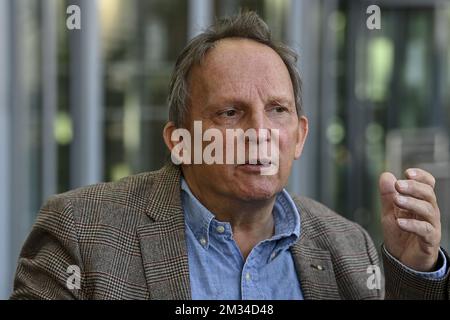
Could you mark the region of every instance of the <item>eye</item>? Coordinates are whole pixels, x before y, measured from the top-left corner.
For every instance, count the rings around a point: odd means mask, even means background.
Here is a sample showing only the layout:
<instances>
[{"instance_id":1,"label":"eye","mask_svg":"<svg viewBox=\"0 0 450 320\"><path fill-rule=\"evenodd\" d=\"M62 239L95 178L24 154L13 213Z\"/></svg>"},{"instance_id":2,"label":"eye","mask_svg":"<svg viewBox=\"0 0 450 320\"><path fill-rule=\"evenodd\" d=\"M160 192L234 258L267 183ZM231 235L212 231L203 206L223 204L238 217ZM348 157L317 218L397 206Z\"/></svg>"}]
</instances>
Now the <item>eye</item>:
<instances>
[{"instance_id":1,"label":"eye","mask_svg":"<svg viewBox=\"0 0 450 320\"><path fill-rule=\"evenodd\" d=\"M237 115L237 111L233 109L228 109L230 110L227 110L220 112L219 113L220 116L229 117L233 117Z\"/></svg>"},{"instance_id":2,"label":"eye","mask_svg":"<svg viewBox=\"0 0 450 320\"><path fill-rule=\"evenodd\" d=\"M229 117L231 117L235 115L236 115L236 111L234 110L229 110L225 112L225 115Z\"/></svg>"},{"instance_id":3,"label":"eye","mask_svg":"<svg viewBox=\"0 0 450 320\"><path fill-rule=\"evenodd\" d=\"M270 111L272 111L276 113L283 113L288 111L288 108L285 107L280 105L274 105L271 109Z\"/></svg>"}]
</instances>

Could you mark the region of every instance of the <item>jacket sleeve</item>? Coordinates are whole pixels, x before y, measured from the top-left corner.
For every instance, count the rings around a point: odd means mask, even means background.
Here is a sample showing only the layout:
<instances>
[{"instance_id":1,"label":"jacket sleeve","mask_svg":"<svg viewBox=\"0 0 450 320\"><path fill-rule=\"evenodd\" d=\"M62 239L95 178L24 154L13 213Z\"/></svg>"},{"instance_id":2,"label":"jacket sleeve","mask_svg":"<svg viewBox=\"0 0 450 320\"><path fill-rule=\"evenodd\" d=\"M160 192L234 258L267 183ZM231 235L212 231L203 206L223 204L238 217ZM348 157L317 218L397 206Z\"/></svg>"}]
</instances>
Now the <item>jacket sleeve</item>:
<instances>
[{"instance_id":1,"label":"jacket sleeve","mask_svg":"<svg viewBox=\"0 0 450 320\"><path fill-rule=\"evenodd\" d=\"M14 281L14 288L10 299L80 299L82 294L81 290L82 284L82 262L77 237L76 227L73 216L73 209L69 200L61 195L50 198L40 211L36 221L29 235L24 244L20 254Z\"/></svg>"},{"instance_id":2,"label":"jacket sleeve","mask_svg":"<svg viewBox=\"0 0 450 320\"><path fill-rule=\"evenodd\" d=\"M400 299L423 300L440 300L449 299L450 284L449 281L450 268L447 268L445 276L439 279L428 279L414 273L407 269L387 253L382 245L382 254L386 284L386 299ZM450 261L448 254L441 248L442 252L445 254L447 261Z\"/></svg>"}]
</instances>

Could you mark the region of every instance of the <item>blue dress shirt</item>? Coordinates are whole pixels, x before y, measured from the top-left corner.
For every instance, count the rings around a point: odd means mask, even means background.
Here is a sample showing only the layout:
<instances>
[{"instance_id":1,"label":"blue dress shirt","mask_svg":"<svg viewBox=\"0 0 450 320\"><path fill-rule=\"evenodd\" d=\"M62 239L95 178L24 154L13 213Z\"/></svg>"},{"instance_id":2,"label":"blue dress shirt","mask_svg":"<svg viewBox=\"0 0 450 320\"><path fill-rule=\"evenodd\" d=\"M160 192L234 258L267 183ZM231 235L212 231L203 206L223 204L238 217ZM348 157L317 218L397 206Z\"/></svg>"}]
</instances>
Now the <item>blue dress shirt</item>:
<instances>
[{"instance_id":1,"label":"blue dress shirt","mask_svg":"<svg viewBox=\"0 0 450 320\"><path fill-rule=\"evenodd\" d=\"M232 230L230 223L217 221L213 214L200 203L191 192L186 182L182 179L182 203L185 214L188 256L192 299L236 300L303 299L301 290L293 260L289 248L293 245L300 235L300 216L293 201L286 191L281 191L277 197L273 212L275 229L274 235L269 239L260 242L252 250L245 261L233 237Z\"/></svg>"}]
</instances>

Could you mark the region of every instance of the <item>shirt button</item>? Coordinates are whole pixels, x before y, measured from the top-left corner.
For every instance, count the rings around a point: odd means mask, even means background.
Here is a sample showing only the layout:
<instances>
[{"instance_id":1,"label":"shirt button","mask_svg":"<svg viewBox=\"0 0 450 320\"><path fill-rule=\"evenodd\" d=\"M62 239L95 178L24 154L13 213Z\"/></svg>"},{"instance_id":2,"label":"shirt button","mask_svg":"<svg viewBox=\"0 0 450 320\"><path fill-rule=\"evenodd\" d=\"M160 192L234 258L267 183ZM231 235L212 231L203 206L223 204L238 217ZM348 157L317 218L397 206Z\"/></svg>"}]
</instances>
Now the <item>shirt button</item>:
<instances>
[{"instance_id":1,"label":"shirt button","mask_svg":"<svg viewBox=\"0 0 450 320\"><path fill-rule=\"evenodd\" d=\"M276 252L272 252L271 256L270 257L272 261L276 256Z\"/></svg>"},{"instance_id":2,"label":"shirt button","mask_svg":"<svg viewBox=\"0 0 450 320\"><path fill-rule=\"evenodd\" d=\"M250 273L248 271L245 276L246 280L249 281L250 281L251 277Z\"/></svg>"},{"instance_id":3,"label":"shirt button","mask_svg":"<svg viewBox=\"0 0 450 320\"><path fill-rule=\"evenodd\" d=\"M207 242L205 238L201 238L200 241L201 245L204 246L208 243Z\"/></svg>"},{"instance_id":4,"label":"shirt button","mask_svg":"<svg viewBox=\"0 0 450 320\"><path fill-rule=\"evenodd\" d=\"M217 232L222 234L225 230L226 229L222 226L219 226L216 228Z\"/></svg>"}]
</instances>

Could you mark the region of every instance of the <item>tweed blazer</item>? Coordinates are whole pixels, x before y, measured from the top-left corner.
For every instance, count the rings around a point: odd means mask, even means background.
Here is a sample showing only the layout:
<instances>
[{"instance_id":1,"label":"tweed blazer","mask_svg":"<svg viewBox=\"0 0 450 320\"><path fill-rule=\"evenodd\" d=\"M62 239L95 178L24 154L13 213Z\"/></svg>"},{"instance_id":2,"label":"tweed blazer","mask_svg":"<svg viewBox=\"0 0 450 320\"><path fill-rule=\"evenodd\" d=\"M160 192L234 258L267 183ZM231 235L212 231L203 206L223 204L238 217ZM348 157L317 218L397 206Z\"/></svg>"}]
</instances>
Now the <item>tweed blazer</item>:
<instances>
[{"instance_id":1,"label":"tweed blazer","mask_svg":"<svg viewBox=\"0 0 450 320\"><path fill-rule=\"evenodd\" d=\"M184 215L180 198L180 180L181 170L176 165L168 164L158 171L142 173L115 182L98 184L81 188L51 197L41 209L34 225L20 253L11 299L190 299L191 295ZM428 280L419 278L383 253L385 279L381 279L381 286L368 286L368 266L379 266L377 251L368 233L356 223L347 220L316 201L303 197L293 197L301 216L301 233L299 239L290 249L294 260L297 274L305 299L380 299L385 298L447 299L449 295L449 273L441 280ZM72 288L67 285L73 278L73 269L67 268L74 265L79 268L79 287Z\"/></svg>"}]
</instances>

